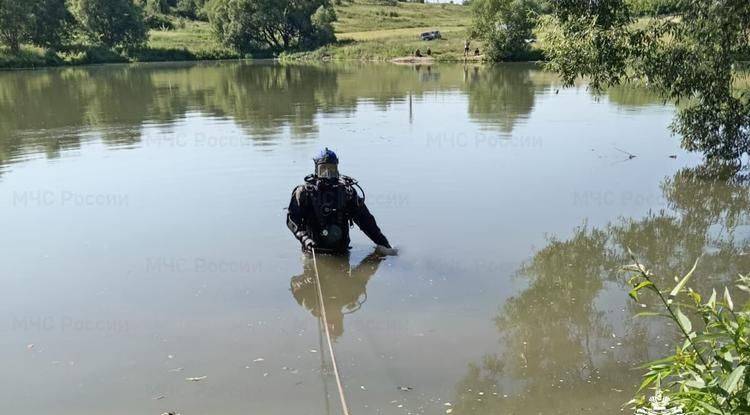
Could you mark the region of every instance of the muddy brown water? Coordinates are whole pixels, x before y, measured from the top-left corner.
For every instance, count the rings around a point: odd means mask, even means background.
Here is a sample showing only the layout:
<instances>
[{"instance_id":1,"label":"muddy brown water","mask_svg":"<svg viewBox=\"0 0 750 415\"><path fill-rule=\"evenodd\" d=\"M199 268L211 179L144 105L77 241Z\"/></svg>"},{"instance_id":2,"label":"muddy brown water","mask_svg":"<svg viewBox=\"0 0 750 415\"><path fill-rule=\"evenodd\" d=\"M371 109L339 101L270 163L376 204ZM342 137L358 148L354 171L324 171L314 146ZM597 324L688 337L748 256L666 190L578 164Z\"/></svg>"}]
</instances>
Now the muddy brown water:
<instances>
[{"instance_id":1,"label":"muddy brown water","mask_svg":"<svg viewBox=\"0 0 750 415\"><path fill-rule=\"evenodd\" d=\"M221 63L86 67L0 73L0 253L2 289L0 343L2 413L23 414L310 414L339 413L330 365L321 344L311 265L285 227L285 210L292 188L311 172L311 156L325 145L339 152L342 172L359 179L383 231L402 250L399 257L373 258L371 243L354 230L350 257L320 259L320 269L340 367L353 413L358 414L525 414L618 413L640 382L640 363L661 357L672 348L674 332L658 323L633 318L638 311L657 309L650 298L640 306L627 299L626 275L619 272L629 247L667 281L684 272L703 253L694 284L700 291L722 286L748 268L748 186L736 179L707 174L698 155L685 153L667 129L675 110L644 90L624 87L595 98L583 85L563 90L555 77L530 65L423 67L364 64L306 66L225 62Z\"/></svg>"}]
</instances>

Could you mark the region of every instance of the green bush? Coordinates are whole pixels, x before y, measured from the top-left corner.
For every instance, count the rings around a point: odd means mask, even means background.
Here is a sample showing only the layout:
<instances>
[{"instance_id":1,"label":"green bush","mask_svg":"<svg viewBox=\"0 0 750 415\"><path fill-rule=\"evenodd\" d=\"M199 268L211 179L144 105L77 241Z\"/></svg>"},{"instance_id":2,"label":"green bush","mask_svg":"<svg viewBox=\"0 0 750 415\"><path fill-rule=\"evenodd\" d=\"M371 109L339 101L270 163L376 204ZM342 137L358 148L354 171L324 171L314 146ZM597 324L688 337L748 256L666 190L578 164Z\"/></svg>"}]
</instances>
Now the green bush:
<instances>
[{"instance_id":1,"label":"green bush","mask_svg":"<svg viewBox=\"0 0 750 415\"><path fill-rule=\"evenodd\" d=\"M174 8L174 13L179 16L190 19L195 20L207 20L207 16L205 8L206 0L178 0Z\"/></svg>"},{"instance_id":2,"label":"green bush","mask_svg":"<svg viewBox=\"0 0 750 415\"><path fill-rule=\"evenodd\" d=\"M220 43L241 53L246 53L260 49L269 49L278 51L317 45L322 41L330 42L332 32L331 19L335 20L335 14L328 0L214 0L209 5L208 13L214 32Z\"/></svg>"},{"instance_id":3,"label":"green bush","mask_svg":"<svg viewBox=\"0 0 750 415\"><path fill-rule=\"evenodd\" d=\"M146 15L144 19L144 23L149 29L162 30L174 30L175 28L173 23L167 16L160 14L156 14L154 15Z\"/></svg>"},{"instance_id":4,"label":"green bush","mask_svg":"<svg viewBox=\"0 0 750 415\"><path fill-rule=\"evenodd\" d=\"M167 14L170 10L170 6L167 0L145 0L145 4L143 8L145 13L148 15L154 15Z\"/></svg>"},{"instance_id":5,"label":"green bush","mask_svg":"<svg viewBox=\"0 0 750 415\"><path fill-rule=\"evenodd\" d=\"M58 55L51 51L37 48L22 47L17 51L13 52L0 48L0 68L6 69L44 67L49 66L57 66L63 64L62 60Z\"/></svg>"},{"instance_id":6,"label":"green bush","mask_svg":"<svg viewBox=\"0 0 750 415\"><path fill-rule=\"evenodd\" d=\"M75 29L75 20L67 7L65 0L25 0L37 5L34 12L33 25L30 38L30 42L35 45L55 49L69 42Z\"/></svg>"},{"instance_id":7,"label":"green bush","mask_svg":"<svg viewBox=\"0 0 750 415\"><path fill-rule=\"evenodd\" d=\"M726 287L720 300L715 289L707 300L687 286L696 266L675 285L668 293L656 284L662 280L634 259L635 263L626 269L634 273L630 281L633 287L630 294L637 302L642 291L647 291L656 296L665 313L641 313L645 315L665 317L676 326L684 342L678 346L675 354L648 364L648 371L645 375L639 393L651 385L656 385L673 404L682 406L685 414L724 414L729 415L750 413L750 305L736 306ZM740 275L737 288L750 293L750 277ZM631 402L636 408L645 405L645 398L642 394Z\"/></svg>"},{"instance_id":8,"label":"green bush","mask_svg":"<svg viewBox=\"0 0 750 415\"><path fill-rule=\"evenodd\" d=\"M139 62L153 62L176 61L188 61L196 59L196 55L185 49L167 48L143 48L129 53L129 57L134 61Z\"/></svg>"},{"instance_id":9,"label":"green bush","mask_svg":"<svg viewBox=\"0 0 750 415\"><path fill-rule=\"evenodd\" d=\"M389 11L379 10L375 12L376 17L377 16L388 17L399 17L399 13L395 11Z\"/></svg>"},{"instance_id":10,"label":"green bush","mask_svg":"<svg viewBox=\"0 0 750 415\"><path fill-rule=\"evenodd\" d=\"M681 10L680 4L680 0L627 0L627 3L630 8L632 13L637 16L655 16L675 13Z\"/></svg>"},{"instance_id":11,"label":"green bush","mask_svg":"<svg viewBox=\"0 0 750 415\"><path fill-rule=\"evenodd\" d=\"M86 34L92 42L109 47L137 48L145 44L148 38L147 28L144 22L143 10L130 0L73 0L73 13L81 24Z\"/></svg>"},{"instance_id":12,"label":"green bush","mask_svg":"<svg viewBox=\"0 0 750 415\"><path fill-rule=\"evenodd\" d=\"M309 37L304 46L307 48L311 48L328 44L336 41L333 24L337 19L335 11L332 6L327 7L321 5L311 17L311 21L313 29L313 33Z\"/></svg>"},{"instance_id":13,"label":"green bush","mask_svg":"<svg viewBox=\"0 0 750 415\"><path fill-rule=\"evenodd\" d=\"M507 61L528 60L531 53L530 43L533 38L533 31L536 26L539 6L535 0L476 0L471 4L474 15L472 34L482 39L485 44L487 57L493 61Z\"/></svg>"},{"instance_id":14,"label":"green bush","mask_svg":"<svg viewBox=\"0 0 750 415\"><path fill-rule=\"evenodd\" d=\"M13 53L21 53L21 43L29 43L39 46L55 48L63 44L68 37L72 17L66 8L65 0L0 0L0 41L11 49Z\"/></svg>"}]
</instances>

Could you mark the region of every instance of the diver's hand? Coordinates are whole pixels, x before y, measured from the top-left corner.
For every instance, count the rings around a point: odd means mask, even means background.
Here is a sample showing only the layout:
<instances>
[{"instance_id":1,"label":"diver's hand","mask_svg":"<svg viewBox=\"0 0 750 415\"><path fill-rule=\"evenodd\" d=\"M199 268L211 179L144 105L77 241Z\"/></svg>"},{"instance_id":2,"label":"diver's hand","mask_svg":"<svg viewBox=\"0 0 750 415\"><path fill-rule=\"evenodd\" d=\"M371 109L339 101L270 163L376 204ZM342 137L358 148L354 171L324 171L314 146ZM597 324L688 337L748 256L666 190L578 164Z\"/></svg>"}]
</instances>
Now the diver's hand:
<instances>
[{"instance_id":1,"label":"diver's hand","mask_svg":"<svg viewBox=\"0 0 750 415\"><path fill-rule=\"evenodd\" d=\"M386 256L397 256L398 254L398 249L381 245L376 246L376 252L381 255Z\"/></svg>"},{"instance_id":2,"label":"diver's hand","mask_svg":"<svg viewBox=\"0 0 750 415\"><path fill-rule=\"evenodd\" d=\"M316 243L310 238L306 238L303 242L304 249L308 251L309 251L316 247Z\"/></svg>"}]
</instances>

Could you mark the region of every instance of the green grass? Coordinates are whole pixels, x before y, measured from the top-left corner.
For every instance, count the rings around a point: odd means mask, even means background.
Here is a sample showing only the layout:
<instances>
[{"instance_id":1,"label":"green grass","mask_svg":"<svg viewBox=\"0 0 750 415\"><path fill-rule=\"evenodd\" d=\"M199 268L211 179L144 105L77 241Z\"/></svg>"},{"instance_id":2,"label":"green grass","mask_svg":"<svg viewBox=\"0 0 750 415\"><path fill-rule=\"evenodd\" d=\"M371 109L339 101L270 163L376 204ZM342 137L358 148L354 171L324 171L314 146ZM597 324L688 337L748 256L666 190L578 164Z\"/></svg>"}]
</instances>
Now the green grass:
<instances>
[{"instance_id":1,"label":"green grass","mask_svg":"<svg viewBox=\"0 0 750 415\"><path fill-rule=\"evenodd\" d=\"M429 27L439 30L443 27L454 26L468 27L471 22L470 7L459 5L439 4L400 3L396 6L387 6L374 1L356 0L336 7L338 21L335 25L337 33L376 31L420 27Z\"/></svg>"},{"instance_id":2,"label":"green grass","mask_svg":"<svg viewBox=\"0 0 750 415\"><path fill-rule=\"evenodd\" d=\"M292 60L310 60L325 59L342 60L346 59L367 60L389 60L413 55L418 48L424 55L428 48L432 50L433 58L438 61L458 61L463 59L463 48L471 22L471 10L467 6L447 4L400 3L396 6L390 6L374 1L357 0L336 7L338 21L335 25L338 42L315 51L284 54L281 59ZM440 30L443 36L443 40L427 41L420 41L419 36L423 31ZM472 42L472 49L481 46L478 42Z\"/></svg>"},{"instance_id":3,"label":"green grass","mask_svg":"<svg viewBox=\"0 0 750 415\"><path fill-rule=\"evenodd\" d=\"M365 33L357 40L341 36L337 43L311 52L294 53L282 55L282 59L289 60L317 60L322 59L345 60L364 60L383 61L410 56L418 49L426 56L427 48L431 49L433 58L438 61L458 61L463 59L463 50L466 33L465 29L455 29L442 31L443 39L431 41L420 41L417 36L424 30L418 29L405 32L401 29L396 29L392 35L386 31L378 31L378 33ZM478 42L472 42L472 47L481 47Z\"/></svg>"},{"instance_id":4,"label":"green grass","mask_svg":"<svg viewBox=\"0 0 750 415\"><path fill-rule=\"evenodd\" d=\"M0 68L29 68L49 66L53 66L61 64L61 60L56 55L47 53L43 48L31 47L24 46L19 53L15 54L10 52L7 48L0 47Z\"/></svg>"},{"instance_id":5,"label":"green grass","mask_svg":"<svg viewBox=\"0 0 750 415\"><path fill-rule=\"evenodd\" d=\"M159 55L191 56L195 59L230 59L240 57L237 53L221 46L214 38L210 26L207 22L193 21L182 19L176 19L175 29L166 31L156 30L151 31L147 50L149 58L140 60L157 60Z\"/></svg>"}]
</instances>

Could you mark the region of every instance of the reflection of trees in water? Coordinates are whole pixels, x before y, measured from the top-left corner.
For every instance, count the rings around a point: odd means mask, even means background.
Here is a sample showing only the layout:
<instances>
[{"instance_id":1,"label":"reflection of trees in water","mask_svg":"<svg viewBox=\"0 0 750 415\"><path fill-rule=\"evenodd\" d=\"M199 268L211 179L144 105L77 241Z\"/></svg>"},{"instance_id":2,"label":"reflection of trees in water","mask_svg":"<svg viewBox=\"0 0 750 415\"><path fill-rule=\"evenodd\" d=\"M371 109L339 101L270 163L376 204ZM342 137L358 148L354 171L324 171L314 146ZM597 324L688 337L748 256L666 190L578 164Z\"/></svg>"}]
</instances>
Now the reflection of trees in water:
<instances>
[{"instance_id":1,"label":"reflection of trees in water","mask_svg":"<svg viewBox=\"0 0 750 415\"><path fill-rule=\"evenodd\" d=\"M118 146L140 142L143 126L148 123L170 128L191 112L231 119L245 131L250 139L262 142L274 141L288 128L293 138L315 137L317 131L317 115L352 113L362 101L386 111L393 103L404 103L409 95L417 99L432 93L458 91L467 94L470 119L506 133L511 132L518 120L528 116L535 103L535 94L556 82L554 78L531 65L506 65L487 67L453 65L409 66L366 64L320 65L288 65L229 63L211 64L161 64L68 68L38 71L7 72L0 74L0 165L29 153L44 153L54 158L63 150L80 146L81 136L101 136L105 144Z\"/></svg>"},{"instance_id":2,"label":"reflection of trees in water","mask_svg":"<svg viewBox=\"0 0 750 415\"><path fill-rule=\"evenodd\" d=\"M204 107L217 111L222 115L231 117L247 131L251 138L262 139L269 139L279 134L283 127L290 127L293 137L306 137L318 132L314 120L317 114L326 107L330 93L336 89L336 72L324 68L295 66L261 66L237 65L219 72L220 80L216 84L213 95L200 104Z\"/></svg>"},{"instance_id":3,"label":"reflection of trees in water","mask_svg":"<svg viewBox=\"0 0 750 415\"><path fill-rule=\"evenodd\" d=\"M498 128L502 133L510 134L518 121L527 117L534 107L536 91L540 90L545 85L535 85L530 78L530 73L533 68L526 65L499 65L480 69L476 67L465 69L471 73L465 77L470 80L467 86L469 102L468 112L472 120Z\"/></svg>"},{"instance_id":4,"label":"reflection of trees in water","mask_svg":"<svg viewBox=\"0 0 750 415\"><path fill-rule=\"evenodd\" d=\"M631 108L635 109L653 105L660 105L664 104L664 100L655 92L641 85L625 84L610 88L607 92L607 99L612 103L626 109Z\"/></svg>"},{"instance_id":5,"label":"reflection of trees in water","mask_svg":"<svg viewBox=\"0 0 750 415\"><path fill-rule=\"evenodd\" d=\"M161 65L70 68L59 70L12 72L0 74L0 165L28 153L42 152L54 158L61 149L80 146L81 134L89 129L101 135L104 143L110 145L134 144L141 139L141 128L148 122L170 126L192 111L231 118L244 128L252 139L262 140L279 134L282 128L289 126L294 137L310 135L315 132L314 116L333 105L336 83L336 71L314 67L233 64L227 65L165 66Z\"/></svg>"},{"instance_id":6,"label":"reflection of trees in water","mask_svg":"<svg viewBox=\"0 0 750 415\"><path fill-rule=\"evenodd\" d=\"M662 356L665 350L663 343L671 343L672 329L659 321L633 318L643 309L627 300L626 276L618 271L622 265L630 263L627 247L669 284L674 276L684 274L699 255L703 254L694 280L702 291L725 285L750 267L750 235L746 233L750 210L750 196L747 178L702 167L684 169L662 183L662 189L670 210L652 213L641 219L620 220L601 228L579 227L568 240L553 239L517 272L529 285L525 290L505 303L495 319L502 346L500 354L486 356L481 364L470 364L467 375L457 386L457 413L547 413L566 414L583 412L612 413L628 400L640 380L641 371L633 370L637 365ZM656 310L656 303L646 296L647 309ZM476 396L479 390L485 393L483 397Z\"/></svg>"}]
</instances>

